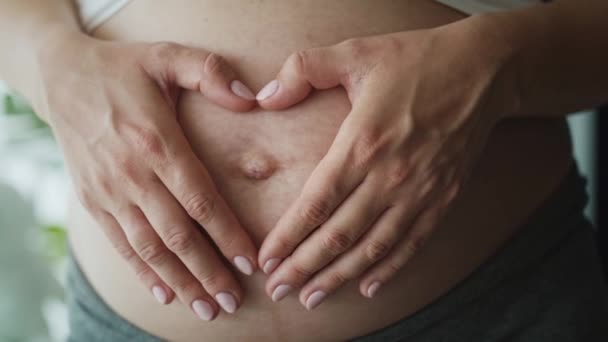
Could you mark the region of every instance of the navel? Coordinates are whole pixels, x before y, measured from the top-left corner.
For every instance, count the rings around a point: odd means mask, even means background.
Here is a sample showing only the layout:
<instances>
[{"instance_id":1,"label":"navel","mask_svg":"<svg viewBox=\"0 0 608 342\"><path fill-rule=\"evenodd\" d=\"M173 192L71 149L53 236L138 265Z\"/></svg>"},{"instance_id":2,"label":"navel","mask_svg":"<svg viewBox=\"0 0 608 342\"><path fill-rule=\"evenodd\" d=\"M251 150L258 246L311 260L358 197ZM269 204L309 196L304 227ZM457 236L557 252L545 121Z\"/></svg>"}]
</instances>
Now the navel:
<instances>
[{"instance_id":1,"label":"navel","mask_svg":"<svg viewBox=\"0 0 608 342\"><path fill-rule=\"evenodd\" d=\"M270 156L266 155L262 153L253 152L249 152L244 154L241 158L239 168L243 175L247 178L253 180L264 180L269 178L276 172L277 168L277 163L275 159Z\"/></svg>"}]
</instances>

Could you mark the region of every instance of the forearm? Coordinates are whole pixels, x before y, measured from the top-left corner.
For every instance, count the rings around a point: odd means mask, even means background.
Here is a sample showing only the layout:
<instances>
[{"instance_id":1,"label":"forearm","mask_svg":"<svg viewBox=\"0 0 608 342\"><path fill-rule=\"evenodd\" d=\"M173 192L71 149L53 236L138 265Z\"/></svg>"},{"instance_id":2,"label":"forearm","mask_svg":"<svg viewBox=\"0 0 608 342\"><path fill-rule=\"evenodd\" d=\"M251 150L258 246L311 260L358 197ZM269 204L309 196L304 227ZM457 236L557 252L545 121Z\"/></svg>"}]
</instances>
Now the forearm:
<instances>
[{"instance_id":1,"label":"forearm","mask_svg":"<svg viewBox=\"0 0 608 342\"><path fill-rule=\"evenodd\" d=\"M597 106L608 101L608 3L604 0L564 0L511 12L487 15L479 20L482 29L492 30L500 37L490 44L507 44L509 56L499 75L506 83L504 96L516 103L515 110L504 114L508 117L519 116L562 116L568 113Z\"/></svg>"},{"instance_id":2,"label":"forearm","mask_svg":"<svg viewBox=\"0 0 608 342\"><path fill-rule=\"evenodd\" d=\"M0 78L31 101L35 101L37 89L38 61L40 57L44 58L43 51L44 44L52 44L53 38L60 34L72 32L77 33L81 31L74 10L72 2L68 0L57 1L39 0L22 1L18 0L0 1L0 41L4 42L0 46Z\"/></svg>"}]
</instances>

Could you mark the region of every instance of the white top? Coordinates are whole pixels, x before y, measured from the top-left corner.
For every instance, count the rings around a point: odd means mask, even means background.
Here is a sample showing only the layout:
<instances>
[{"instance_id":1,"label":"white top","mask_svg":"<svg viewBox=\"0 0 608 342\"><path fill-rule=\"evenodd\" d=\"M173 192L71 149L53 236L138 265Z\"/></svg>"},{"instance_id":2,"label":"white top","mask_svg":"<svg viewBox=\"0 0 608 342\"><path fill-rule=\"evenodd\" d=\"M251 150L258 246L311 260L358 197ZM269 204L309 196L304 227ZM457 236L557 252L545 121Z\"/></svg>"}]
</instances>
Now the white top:
<instances>
[{"instance_id":1,"label":"white top","mask_svg":"<svg viewBox=\"0 0 608 342\"><path fill-rule=\"evenodd\" d=\"M131 0L76 0L77 5L81 21L86 31L90 32L121 9L125 5ZM471 14L513 9L540 2L541 0L434 0L459 10L465 13Z\"/></svg>"},{"instance_id":2,"label":"white top","mask_svg":"<svg viewBox=\"0 0 608 342\"><path fill-rule=\"evenodd\" d=\"M77 0L75 1L83 28L88 32L92 31L116 13L131 0Z\"/></svg>"}]
</instances>

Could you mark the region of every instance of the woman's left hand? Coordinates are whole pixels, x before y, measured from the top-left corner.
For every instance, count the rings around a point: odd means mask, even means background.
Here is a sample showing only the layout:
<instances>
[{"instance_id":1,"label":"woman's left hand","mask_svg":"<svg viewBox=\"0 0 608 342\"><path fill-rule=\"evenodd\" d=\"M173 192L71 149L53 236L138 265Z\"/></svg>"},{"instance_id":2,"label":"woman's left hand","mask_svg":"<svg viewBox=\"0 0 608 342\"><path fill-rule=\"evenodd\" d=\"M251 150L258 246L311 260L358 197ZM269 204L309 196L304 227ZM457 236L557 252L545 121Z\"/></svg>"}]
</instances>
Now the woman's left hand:
<instances>
[{"instance_id":1,"label":"woman's left hand","mask_svg":"<svg viewBox=\"0 0 608 342\"><path fill-rule=\"evenodd\" d=\"M257 96L261 106L268 109L283 109L302 101L312 90L344 86L353 107L339 130L329 150L308 179L300 195L265 239L259 254L259 263L266 273L272 273L266 284L266 292L277 302L294 288L302 287L299 299L310 310L348 280L360 278L360 293L371 298L381 285L386 283L422 248L464 183L492 128L504 113L511 109L498 76L508 55L490 47L493 43L488 36L463 24L466 20L438 28L351 39L333 46L302 51L290 56L274 81L270 82Z\"/></svg>"}]
</instances>

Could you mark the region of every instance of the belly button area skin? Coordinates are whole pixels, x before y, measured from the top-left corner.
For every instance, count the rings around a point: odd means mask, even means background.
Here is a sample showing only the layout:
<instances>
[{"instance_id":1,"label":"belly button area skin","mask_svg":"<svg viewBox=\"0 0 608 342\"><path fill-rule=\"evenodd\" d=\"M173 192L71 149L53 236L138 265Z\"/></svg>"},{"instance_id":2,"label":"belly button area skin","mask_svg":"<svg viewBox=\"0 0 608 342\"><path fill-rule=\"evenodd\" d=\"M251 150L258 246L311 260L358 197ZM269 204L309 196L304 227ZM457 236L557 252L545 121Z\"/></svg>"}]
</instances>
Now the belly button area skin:
<instances>
[{"instance_id":1,"label":"belly button area skin","mask_svg":"<svg viewBox=\"0 0 608 342\"><path fill-rule=\"evenodd\" d=\"M278 167L277 163L275 159L267 155L260 153L245 153L239 163L239 167L240 171L247 179L256 180L264 180L270 178L276 171Z\"/></svg>"}]
</instances>

